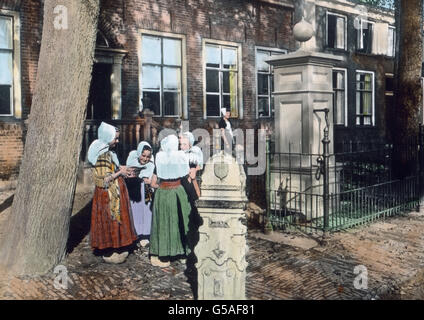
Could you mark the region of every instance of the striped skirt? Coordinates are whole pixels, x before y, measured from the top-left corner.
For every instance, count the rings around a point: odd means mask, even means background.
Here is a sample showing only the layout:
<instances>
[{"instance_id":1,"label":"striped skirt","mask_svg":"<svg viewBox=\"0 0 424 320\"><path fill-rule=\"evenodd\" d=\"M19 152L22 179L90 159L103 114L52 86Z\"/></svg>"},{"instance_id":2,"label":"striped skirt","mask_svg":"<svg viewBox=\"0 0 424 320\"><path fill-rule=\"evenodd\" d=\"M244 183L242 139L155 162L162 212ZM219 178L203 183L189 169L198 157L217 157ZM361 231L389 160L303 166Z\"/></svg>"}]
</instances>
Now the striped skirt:
<instances>
[{"instance_id":1,"label":"striped skirt","mask_svg":"<svg viewBox=\"0 0 424 320\"><path fill-rule=\"evenodd\" d=\"M120 193L120 207L121 223L113 220L110 212L108 191L102 188L96 187L94 193L92 207L90 236L92 249L121 248L132 244L137 238L134 228L131 214L128 193L125 183L122 177L118 177L118 181Z\"/></svg>"}]
</instances>

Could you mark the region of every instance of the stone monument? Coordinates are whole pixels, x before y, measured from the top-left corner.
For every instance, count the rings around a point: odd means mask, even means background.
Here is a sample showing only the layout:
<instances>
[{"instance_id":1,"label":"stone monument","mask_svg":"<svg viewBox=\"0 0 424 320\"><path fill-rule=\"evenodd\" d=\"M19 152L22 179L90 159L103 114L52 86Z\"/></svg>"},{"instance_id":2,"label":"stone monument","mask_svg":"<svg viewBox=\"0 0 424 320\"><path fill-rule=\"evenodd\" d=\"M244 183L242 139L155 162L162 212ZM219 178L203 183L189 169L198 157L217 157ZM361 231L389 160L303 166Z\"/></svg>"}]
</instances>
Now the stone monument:
<instances>
[{"instance_id":1,"label":"stone monument","mask_svg":"<svg viewBox=\"0 0 424 320\"><path fill-rule=\"evenodd\" d=\"M205 165L201 186L202 194L198 202L198 211L204 223L199 227L199 241L194 250L197 260L196 266L198 273L198 300L245 300L246 255L247 251L246 239L247 229L244 209L247 203L247 198L245 193L246 177L243 166L238 164L235 158L221 151L210 158Z\"/></svg>"},{"instance_id":2,"label":"stone monument","mask_svg":"<svg viewBox=\"0 0 424 320\"><path fill-rule=\"evenodd\" d=\"M343 59L339 56L317 52L304 44L310 40L314 33L313 26L303 19L293 27L294 38L301 43L300 49L295 52L284 55L276 56L267 61L274 69L275 141L275 153L282 153L271 165L270 190L277 190L285 184L284 190L286 198L282 199L279 192L271 193L272 210L288 209L289 212L300 213L307 221L323 216L323 206L322 199L319 195L323 194L323 184L322 180L311 179L314 175L318 166L317 158L323 153L322 141L324 129L328 130L329 143L329 154L333 153L333 102L332 69L335 64ZM337 173L333 171L330 175L330 185L335 188L334 180ZM324 115L324 110L328 110L327 116L328 126ZM335 166L330 164L334 171Z\"/></svg>"}]
</instances>

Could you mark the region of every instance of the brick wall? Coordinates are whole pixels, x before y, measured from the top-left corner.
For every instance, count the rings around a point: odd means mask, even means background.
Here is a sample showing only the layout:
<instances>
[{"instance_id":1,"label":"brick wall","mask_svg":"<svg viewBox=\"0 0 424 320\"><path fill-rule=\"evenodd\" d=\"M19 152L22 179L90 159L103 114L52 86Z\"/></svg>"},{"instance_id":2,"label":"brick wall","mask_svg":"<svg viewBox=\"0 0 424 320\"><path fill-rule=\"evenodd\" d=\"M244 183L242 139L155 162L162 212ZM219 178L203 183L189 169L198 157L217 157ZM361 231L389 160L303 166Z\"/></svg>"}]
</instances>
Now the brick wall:
<instances>
[{"instance_id":1,"label":"brick wall","mask_svg":"<svg viewBox=\"0 0 424 320\"><path fill-rule=\"evenodd\" d=\"M207 127L208 123L203 120L203 78L202 55L202 39L207 38L235 42L242 44L243 101L244 119L240 121L235 119L233 122L235 127L252 128L257 126L256 114L255 63L255 46L274 47L290 49L295 48L291 30L293 9L287 7L254 1L228 0L211 1L207 0L160 0L156 1L136 0L121 2L109 0L102 1L101 26L115 45L128 51L123 63L122 83L123 89L123 117L132 118L137 114L139 93L138 84L139 71L137 46L140 36L139 29L145 29L155 31L182 34L186 36L186 44L188 111L190 119L190 129L201 127ZM164 119L156 119L163 124Z\"/></svg>"},{"instance_id":2,"label":"brick wall","mask_svg":"<svg viewBox=\"0 0 424 320\"><path fill-rule=\"evenodd\" d=\"M290 8L258 1L226 0L131 0L127 1L101 0L102 9L99 21L99 28L106 36L114 48L121 48L128 51L122 66L122 94L123 118L133 119L137 114L139 93L138 82L139 72L137 47L140 37L139 29L182 34L186 36L187 88L188 111L190 120L190 129L208 126L208 122L203 120L203 97L202 38L208 38L240 43L242 47L243 99L244 120L233 120L234 127L254 128L259 126L256 116L255 61L255 46L274 47L289 49L295 48L291 31L293 10ZM35 85L42 30L42 8L39 0L18 1L9 0L0 4L0 8L20 12L21 22L21 60L22 120L11 117L0 117L0 179L6 179L18 173L23 148L24 130L23 120L27 119L31 108L32 95ZM165 126L165 119L155 119ZM259 121L271 123L270 119Z\"/></svg>"},{"instance_id":3,"label":"brick wall","mask_svg":"<svg viewBox=\"0 0 424 320\"><path fill-rule=\"evenodd\" d=\"M0 180L7 180L16 178L17 176L21 160L24 146L25 128L24 123L17 122L15 123L0 123Z\"/></svg>"},{"instance_id":4,"label":"brick wall","mask_svg":"<svg viewBox=\"0 0 424 320\"><path fill-rule=\"evenodd\" d=\"M20 13L21 27L20 42L21 60L21 83L22 119L17 119L14 117L0 117L0 180L5 180L17 177L22 156L25 136L25 127L24 120L28 118L32 100L32 96L35 84L42 29L42 10L39 0L29 0L25 1L13 0L0 2L0 9L15 11Z\"/></svg>"}]
</instances>

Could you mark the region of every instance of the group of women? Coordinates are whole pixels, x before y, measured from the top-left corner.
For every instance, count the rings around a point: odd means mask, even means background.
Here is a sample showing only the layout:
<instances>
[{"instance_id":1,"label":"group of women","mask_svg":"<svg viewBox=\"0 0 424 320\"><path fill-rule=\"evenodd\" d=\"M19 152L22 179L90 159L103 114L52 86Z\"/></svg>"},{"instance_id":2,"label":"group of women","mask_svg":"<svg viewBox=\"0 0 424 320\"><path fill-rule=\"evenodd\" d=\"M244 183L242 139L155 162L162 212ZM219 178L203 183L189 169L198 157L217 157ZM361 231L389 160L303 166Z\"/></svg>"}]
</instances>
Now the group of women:
<instances>
[{"instance_id":1,"label":"group of women","mask_svg":"<svg viewBox=\"0 0 424 320\"><path fill-rule=\"evenodd\" d=\"M200 149L194 145L194 135L188 131L179 135L168 135L160 141L160 150L154 157L152 147L145 141L139 143L137 149L130 152L125 165L120 165L117 155L113 150L119 141L119 129L102 121L98 129L98 139L91 144L88 151L88 160L93 166L92 170L95 187L92 206L91 225L91 247L102 255L105 262L114 263L121 263L127 258L130 248L136 243L142 247L149 245L150 262L153 266L168 267L171 260L178 259L184 260L190 252L189 222L197 212L194 203L201 193L196 178L196 173L203 167L203 155Z\"/></svg>"}]
</instances>

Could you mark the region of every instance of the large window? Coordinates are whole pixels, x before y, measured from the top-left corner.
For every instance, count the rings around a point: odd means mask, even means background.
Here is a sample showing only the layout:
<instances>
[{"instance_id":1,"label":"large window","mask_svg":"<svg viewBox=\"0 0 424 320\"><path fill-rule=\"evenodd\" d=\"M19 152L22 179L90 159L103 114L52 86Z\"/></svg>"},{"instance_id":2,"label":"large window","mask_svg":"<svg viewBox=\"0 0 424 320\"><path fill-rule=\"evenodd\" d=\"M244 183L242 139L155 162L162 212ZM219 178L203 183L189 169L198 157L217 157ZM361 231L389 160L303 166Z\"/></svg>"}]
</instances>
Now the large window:
<instances>
[{"instance_id":1,"label":"large window","mask_svg":"<svg viewBox=\"0 0 424 320\"><path fill-rule=\"evenodd\" d=\"M142 96L143 107L152 110L156 116L180 116L182 108L182 40L178 38L165 37L154 35L142 34L141 62L142 66L141 70Z\"/></svg>"},{"instance_id":2,"label":"large window","mask_svg":"<svg viewBox=\"0 0 424 320\"><path fill-rule=\"evenodd\" d=\"M269 58L273 55L278 55L283 54L287 52L286 50L272 49L260 48L256 48L256 61L257 83L257 117L269 117L273 116L274 112L274 98L272 93L274 88L273 77L273 67L264 61L271 59Z\"/></svg>"},{"instance_id":3,"label":"large window","mask_svg":"<svg viewBox=\"0 0 424 320\"><path fill-rule=\"evenodd\" d=\"M327 33L326 31L327 39L327 47L337 49L346 49L346 17L344 16L328 12L327 13Z\"/></svg>"},{"instance_id":4,"label":"large window","mask_svg":"<svg viewBox=\"0 0 424 320\"><path fill-rule=\"evenodd\" d=\"M231 117L238 117L239 99L239 54L240 46L225 45L220 43L212 43L206 42L204 46L205 54L205 69L206 109L206 117L220 117L220 109L225 107L231 110Z\"/></svg>"},{"instance_id":5,"label":"large window","mask_svg":"<svg viewBox=\"0 0 424 320\"><path fill-rule=\"evenodd\" d=\"M13 74L13 17L0 15L0 116L8 116L13 115L13 91L14 93L13 82L14 79Z\"/></svg>"},{"instance_id":6,"label":"large window","mask_svg":"<svg viewBox=\"0 0 424 320\"><path fill-rule=\"evenodd\" d=\"M333 68L333 88L334 92L333 111L333 118L334 124L343 125L347 124L347 114L346 110L347 106L347 93L346 69L341 69Z\"/></svg>"},{"instance_id":7,"label":"large window","mask_svg":"<svg viewBox=\"0 0 424 320\"><path fill-rule=\"evenodd\" d=\"M356 125L374 125L374 73L366 71L357 71L356 76Z\"/></svg>"},{"instance_id":8,"label":"large window","mask_svg":"<svg viewBox=\"0 0 424 320\"><path fill-rule=\"evenodd\" d=\"M372 52L372 48L373 36L374 25L372 22L365 20L359 19L359 21L357 27L357 50L361 52L367 53L371 53Z\"/></svg>"}]
</instances>

